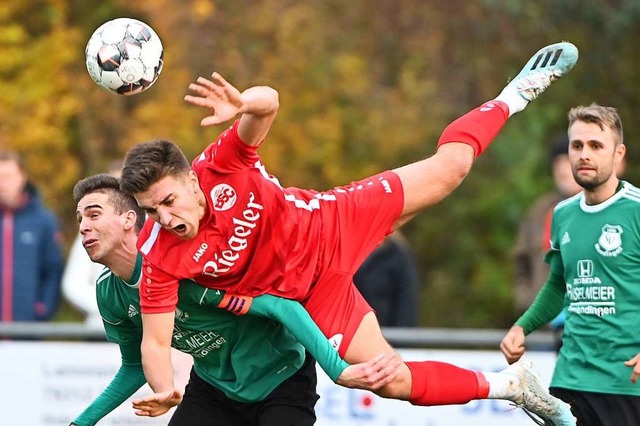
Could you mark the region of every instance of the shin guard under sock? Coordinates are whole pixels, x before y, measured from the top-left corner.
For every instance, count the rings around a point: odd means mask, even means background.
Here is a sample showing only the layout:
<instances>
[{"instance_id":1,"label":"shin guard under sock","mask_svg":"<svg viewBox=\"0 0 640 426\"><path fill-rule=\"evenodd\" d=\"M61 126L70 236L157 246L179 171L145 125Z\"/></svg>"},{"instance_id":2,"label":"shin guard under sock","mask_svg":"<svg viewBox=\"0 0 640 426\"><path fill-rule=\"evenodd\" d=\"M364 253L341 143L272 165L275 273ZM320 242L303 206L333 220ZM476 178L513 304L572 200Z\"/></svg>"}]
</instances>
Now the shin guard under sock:
<instances>
[{"instance_id":1,"label":"shin guard under sock","mask_svg":"<svg viewBox=\"0 0 640 426\"><path fill-rule=\"evenodd\" d=\"M411 371L412 383L411 395L409 400L413 405L428 406L458 404L464 404L475 399L483 399L488 396L489 386L484 377L481 373L465 369L446 363L430 361L421 362L405 362Z\"/></svg>"},{"instance_id":2,"label":"shin guard under sock","mask_svg":"<svg viewBox=\"0 0 640 426\"><path fill-rule=\"evenodd\" d=\"M441 136L438 143L438 147L444 144L454 142L464 143L473 146L476 158L486 149L505 124L509 116L509 110L507 105L503 102L494 100L487 102L455 120L446 127Z\"/></svg>"}]
</instances>

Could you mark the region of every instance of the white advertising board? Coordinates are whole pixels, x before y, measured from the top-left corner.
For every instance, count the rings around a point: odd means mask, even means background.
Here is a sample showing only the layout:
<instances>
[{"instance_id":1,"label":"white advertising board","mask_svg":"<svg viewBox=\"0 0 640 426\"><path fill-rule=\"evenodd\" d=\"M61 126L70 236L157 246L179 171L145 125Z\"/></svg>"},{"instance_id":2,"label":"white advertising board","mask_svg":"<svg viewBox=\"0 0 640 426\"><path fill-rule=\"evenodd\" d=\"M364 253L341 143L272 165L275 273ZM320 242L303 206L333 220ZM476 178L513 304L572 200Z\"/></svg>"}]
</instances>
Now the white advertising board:
<instances>
[{"instance_id":1,"label":"white advertising board","mask_svg":"<svg viewBox=\"0 0 640 426\"><path fill-rule=\"evenodd\" d=\"M3 408L0 415L0 423L36 426L51 426L66 425L104 389L120 366L120 356L117 346L109 343L19 342L1 341L0 346L0 400ZM473 401L467 405L435 407L416 407L406 402L383 399L369 392L342 388L332 383L322 371L318 369L318 392L321 397L316 406L319 426L464 426L503 426L533 425L532 421L520 410L515 410L508 403L500 401ZM506 364L498 351L428 350L399 350L405 360L432 360L448 362L462 367L486 371L500 371ZM125 426L142 425L164 425L169 421L169 414L155 419L135 417L129 400L102 420L99 425ZM545 385L549 382L556 356L549 352L532 352L526 356L533 362ZM181 382L188 376L189 364L181 359L176 364L177 381ZM135 396L141 396L151 392L145 385Z\"/></svg>"}]
</instances>

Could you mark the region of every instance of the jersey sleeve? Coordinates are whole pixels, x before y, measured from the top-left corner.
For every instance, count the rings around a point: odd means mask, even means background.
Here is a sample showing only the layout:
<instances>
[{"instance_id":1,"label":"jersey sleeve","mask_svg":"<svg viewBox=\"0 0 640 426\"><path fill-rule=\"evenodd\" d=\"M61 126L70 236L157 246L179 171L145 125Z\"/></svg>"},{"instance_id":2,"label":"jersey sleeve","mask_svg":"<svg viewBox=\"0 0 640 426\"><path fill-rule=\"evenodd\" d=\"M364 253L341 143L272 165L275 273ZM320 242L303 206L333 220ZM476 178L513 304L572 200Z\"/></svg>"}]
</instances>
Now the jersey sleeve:
<instances>
[{"instance_id":1,"label":"jersey sleeve","mask_svg":"<svg viewBox=\"0 0 640 426\"><path fill-rule=\"evenodd\" d=\"M283 324L289 331L314 357L328 376L335 382L349 364L340 358L338 353L323 334L299 302L270 295L263 295L253 298L248 314L261 316L275 320Z\"/></svg>"},{"instance_id":2,"label":"jersey sleeve","mask_svg":"<svg viewBox=\"0 0 640 426\"><path fill-rule=\"evenodd\" d=\"M552 272L531 305L525 312L515 323L522 327L526 335L548 323L559 315L563 308L566 291L565 285L563 277Z\"/></svg>"},{"instance_id":3,"label":"jersey sleeve","mask_svg":"<svg viewBox=\"0 0 640 426\"><path fill-rule=\"evenodd\" d=\"M143 261L142 274L140 285L140 300L141 312L145 314L174 312L178 301L178 290L179 282L176 278L153 265L145 258Z\"/></svg>"},{"instance_id":4,"label":"jersey sleeve","mask_svg":"<svg viewBox=\"0 0 640 426\"><path fill-rule=\"evenodd\" d=\"M122 363L118 371L110 383L104 390L72 423L79 426L89 426L94 425L130 397L141 387L146 383L146 381L140 359L140 345L120 345L120 349L122 357Z\"/></svg>"},{"instance_id":5,"label":"jersey sleeve","mask_svg":"<svg viewBox=\"0 0 640 426\"><path fill-rule=\"evenodd\" d=\"M250 146L244 143L240 138L238 134L238 130L239 120L236 120L232 126L221 134L216 141L208 146L192 163L192 168L198 173L205 168L211 168L218 172L225 173L231 173L250 168L260 159L257 153L257 146Z\"/></svg>"}]
</instances>

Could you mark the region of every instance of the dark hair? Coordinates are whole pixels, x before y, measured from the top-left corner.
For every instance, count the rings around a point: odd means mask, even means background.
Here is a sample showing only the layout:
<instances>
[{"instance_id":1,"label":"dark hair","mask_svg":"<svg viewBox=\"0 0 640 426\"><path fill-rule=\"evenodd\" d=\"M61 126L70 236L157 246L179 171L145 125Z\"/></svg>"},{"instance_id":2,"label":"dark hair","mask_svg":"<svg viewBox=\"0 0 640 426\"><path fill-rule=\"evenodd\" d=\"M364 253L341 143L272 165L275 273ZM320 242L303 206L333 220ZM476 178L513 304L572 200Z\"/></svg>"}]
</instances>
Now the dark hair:
<instances>
[{"instance_id":1,"label":"dark hair","mask_svg":"<svg viewBox=\"0 0 640 426\"><path fill-rule=\"evenodd\" d=\"M139 207L135 199L132 195L125 193L120 190L120 183L118 179L108 174L98 174L80 180L73 188L73 196L76 204L86 195L92 193L103 193L107 195L109 203L113 206L116 213L121 214L132 209L137 216L135 227L137 234L142 228L146 218L145 212Z\"/></svg>"},{"instance_id":2,"label":"dark hair","mask_svg":"<svg viewBox=\"0 0 640 426\"><path fill-rule=\"evenodd\" d=\"M557 157L561 155L568 155L569 145L569 140L567 135L565 134L552 139L550 152L549 153L549 163L552 164Z\"/></svg>"},{"instance_id":3,"label":"dark hair","mask_svg":"<svg viewBox=\"0 0 640 426\"><path fill-rule=\"evenodd\" d=\"M126 193L133 194L146 191L153 184L167 176L176 176L187 172L191 169L189 162L184 154L176 144L167 140L156 140L136 145L127 152L122 170L122 175L120 179L120 189Z\"/></svg>"}]
</instances>

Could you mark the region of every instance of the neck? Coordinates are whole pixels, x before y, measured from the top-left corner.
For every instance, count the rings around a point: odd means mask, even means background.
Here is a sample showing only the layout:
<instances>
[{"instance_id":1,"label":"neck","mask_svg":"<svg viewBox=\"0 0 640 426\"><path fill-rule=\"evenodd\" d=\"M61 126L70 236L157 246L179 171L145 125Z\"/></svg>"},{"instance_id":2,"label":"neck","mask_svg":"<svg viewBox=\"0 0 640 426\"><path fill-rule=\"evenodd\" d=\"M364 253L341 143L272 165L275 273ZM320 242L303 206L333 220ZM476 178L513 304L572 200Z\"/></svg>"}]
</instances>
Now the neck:
<instances>
[{"instance_id":1,"label":"neck","mask_svg":"<svg viewBox=\"0 0 640 426\"><path fill-rule=\"evenodd\" d=\"M588 205L596 205L601 203L612 197L617 191L620 184L620 180L616 177L613 177L601 185L595 188L588 190L584 188L585 200Z\"/></svg>"},{"instance_id":2,"label":"neck","mask_svg":"<svg viewBox=\"0 0 640 426\"><path fill-rule=\"evenodd\" d=\"M128 238L122 241L120 245L113 249L109 256L102 263L106 266L118 277L128 282L129 282L132 277L135 267L137 258L136 239L134 234L134 238Z\"/></svg>"}]
</instances>

